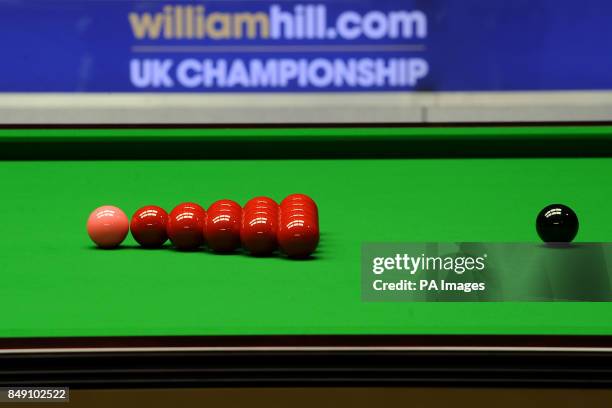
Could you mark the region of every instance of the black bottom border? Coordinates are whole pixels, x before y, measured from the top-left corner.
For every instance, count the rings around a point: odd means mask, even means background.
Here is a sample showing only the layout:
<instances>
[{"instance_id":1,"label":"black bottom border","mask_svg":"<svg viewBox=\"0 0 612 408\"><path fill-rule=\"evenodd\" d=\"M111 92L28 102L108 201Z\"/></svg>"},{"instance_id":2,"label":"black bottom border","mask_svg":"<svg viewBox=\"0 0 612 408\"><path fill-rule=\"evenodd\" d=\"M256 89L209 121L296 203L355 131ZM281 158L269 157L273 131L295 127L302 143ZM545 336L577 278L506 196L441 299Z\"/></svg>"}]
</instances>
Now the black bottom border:
<instances>
[{"instance_id":1,"label":"black bottom border","mask_svg":"<svg viewBox=\"0 0 612 408\"><path fill-rule=\"evenodd\" d=\"M8 337L0 338L0 353L5 350L65 349L152 348L255 348L311 348L315 347L334 348L414 348L502 348L537 348L608 349L612 350L612 335L593 335L581 334L577 335L507 334L292 334L273 334L251 335L235 334L231 335L158 335L136 336L77 336L55 337Z\"/></svg>"},{"instance_id":2,"label":"black bottom border","mask_svg":"<svg viewBox=\"0 0 612 408\"><path fill-rule=\"evenodd\" d=\"M610 336L213 336L207 337L165 337L26 339L1 339L0 344L0 386L67 386L80 389L204 387L359 387L363 386L406 387L459 387L612 388L612 344Z\"/></svg>"},{"instance_id":3,"label":"black bottom border","mask_svg":"<svg viewBox=\"0 0 612 408\"><path fill-rule=\"evenodd\" d=\"M173 352L137 352L12 354L0 356L0 386L11 387L24 386L66 386L79 389L209 387L297 387L328 386L341 387L382 386L387 387L408 386L467 387L612 388L612 353L584 352L414 351L332 351L190 352L178 351Z\"/></svg>"}]
</instances>

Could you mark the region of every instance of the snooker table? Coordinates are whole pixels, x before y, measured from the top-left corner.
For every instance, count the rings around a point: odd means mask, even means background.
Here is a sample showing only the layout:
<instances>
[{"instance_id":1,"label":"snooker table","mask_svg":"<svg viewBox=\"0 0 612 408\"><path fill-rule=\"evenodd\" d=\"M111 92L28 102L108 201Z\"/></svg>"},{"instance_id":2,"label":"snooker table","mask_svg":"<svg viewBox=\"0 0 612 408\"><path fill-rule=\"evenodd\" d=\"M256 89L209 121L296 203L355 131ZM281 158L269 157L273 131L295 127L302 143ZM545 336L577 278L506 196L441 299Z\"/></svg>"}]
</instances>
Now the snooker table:
<instances>
[{"instance_id":1,"label":"snooker table","mask_svg":"<svg viewBox=\"0 0 612 408\"><path fill-rule=\"evenodd\" d=\"M248 126L5 126L0 129L0 163L2 231L0 238L0 385L68 385L75 387L265 385L397 385L608 386L612 384L612 302L363 302L360 293L360 250L362 242L538 242L534 224L536 212L551 202L570 204L580 218L579 242L610 242L612 235L610 204L612 197L612 123L541 124ZM292 261L280 256L256 258L242 254L216 255L205 250L183 254L167 246L157 250L139 249L130 235L118 250L101 250L91 244L84 227L89 212L103 204L118 205L130 216L141 205L156 204L169 210L182 201L195 201L206 207L219 198L230 198L242 204L255 195L266 195L278 200L293 192L307 193L319 203L321 243L312 258Z\"/></svg>"}]
</instances>

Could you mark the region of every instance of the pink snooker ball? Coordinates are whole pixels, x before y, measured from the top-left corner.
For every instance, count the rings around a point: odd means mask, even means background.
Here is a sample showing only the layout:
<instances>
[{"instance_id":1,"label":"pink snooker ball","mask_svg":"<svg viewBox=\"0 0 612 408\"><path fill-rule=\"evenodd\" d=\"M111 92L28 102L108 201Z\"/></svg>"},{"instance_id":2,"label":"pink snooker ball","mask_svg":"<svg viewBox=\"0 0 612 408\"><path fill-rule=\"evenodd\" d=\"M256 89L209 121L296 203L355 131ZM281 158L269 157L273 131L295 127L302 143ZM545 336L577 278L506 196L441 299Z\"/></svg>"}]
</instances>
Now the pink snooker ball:
<instances>
[{"instance_id":1,"label":"pink snooker ball","mask_svg":"<svg viewBox=\"0 0 612 408\"><path fill-rule=\"evenodd\" d=\"M129 221L125 213L120 209L114 206L101 206L93 211L90 215L87 222L87 232L92 241L98 246L102 248L114 248L121 244L127 235L129 228Z\"/></svg>"}]
</instances>

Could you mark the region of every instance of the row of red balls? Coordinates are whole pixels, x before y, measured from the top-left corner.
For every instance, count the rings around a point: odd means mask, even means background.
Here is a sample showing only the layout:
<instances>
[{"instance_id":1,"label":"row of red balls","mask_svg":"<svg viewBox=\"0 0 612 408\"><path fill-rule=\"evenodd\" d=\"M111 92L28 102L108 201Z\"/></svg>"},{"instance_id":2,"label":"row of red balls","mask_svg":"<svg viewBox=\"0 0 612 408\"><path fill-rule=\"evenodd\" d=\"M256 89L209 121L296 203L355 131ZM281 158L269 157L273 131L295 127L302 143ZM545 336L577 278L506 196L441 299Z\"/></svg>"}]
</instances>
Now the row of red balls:
<instances>
[{"instance_id":1,"label":"row of red balls","mask_svg":"<svg viewBox=\"0 0 612 408\"><path fill-rule=\"evenodd\" d=\"M310 256L315 250L319 241L319 232L318 209L314 201L304 194L292 194L283 199L279 205L273 199L266 197L257 197L250 200L242 207L234 201L225 199L214 202L207 210L195 203L183 203L174 208L169 214L159 206L145 206L135 211L130 223L124 212L117 207L109 206L99 207L90 214L87 224L87 230L92 241L102 248L114 248L121 244L130 230L134 238L141 246L149 248L161 247L169 238L174 247L181 250L194 250L205 244L214 252L232 252L242 247L254 256L268 255L279 249L290 257L300 258Z\"/></svg>"}]
</instances>

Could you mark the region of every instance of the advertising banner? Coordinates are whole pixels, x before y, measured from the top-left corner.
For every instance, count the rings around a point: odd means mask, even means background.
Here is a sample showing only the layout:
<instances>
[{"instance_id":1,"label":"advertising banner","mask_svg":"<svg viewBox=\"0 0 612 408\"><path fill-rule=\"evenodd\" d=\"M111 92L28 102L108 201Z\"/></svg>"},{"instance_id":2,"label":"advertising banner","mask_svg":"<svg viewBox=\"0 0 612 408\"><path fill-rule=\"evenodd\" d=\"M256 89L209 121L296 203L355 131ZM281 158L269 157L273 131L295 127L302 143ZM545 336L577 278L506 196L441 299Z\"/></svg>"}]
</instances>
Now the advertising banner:
<instances>
[{"instance_id":1,"label":"advertising banner","mask_svg":"<svg viewBox=\"0 0 612 408\"><path fill-rule=\"evenodd\" d=\"M0 0L0 42L2 49L0 72L0 92L355 92L571 90L612 89L612 55L605 46L612 41L612 3L601 0L587 0L578 4L565 0L461 0L321 0L317 1L209 0L190 1L78 0Z\"/></svg>"}]
</instances>

